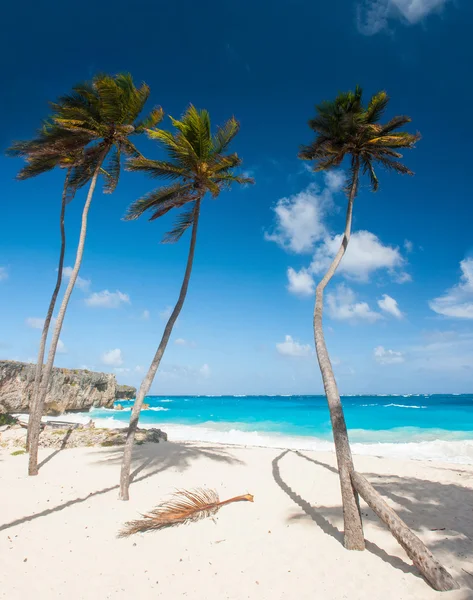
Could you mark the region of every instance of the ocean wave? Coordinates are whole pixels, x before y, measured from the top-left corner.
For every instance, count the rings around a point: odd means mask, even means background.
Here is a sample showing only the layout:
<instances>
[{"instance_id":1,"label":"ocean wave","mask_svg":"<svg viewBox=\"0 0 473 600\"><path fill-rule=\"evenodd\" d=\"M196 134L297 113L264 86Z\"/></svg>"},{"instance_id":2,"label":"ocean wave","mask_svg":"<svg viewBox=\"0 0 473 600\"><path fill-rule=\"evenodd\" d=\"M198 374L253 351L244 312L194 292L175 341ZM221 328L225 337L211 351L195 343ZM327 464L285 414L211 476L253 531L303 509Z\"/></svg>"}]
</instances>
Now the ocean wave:
<instances>
[{"instance_id":1,"label":"ocean wave","mask_svg":"<svg viewBox=\"0 0 473 600\"><path fill-rule=\"evenodd\" d=\"M169 408L161 407L147 407L149 408L143 410L148 411L167 411L171 410Z\"/></svg>"},{"instance_id":2,"label":"ocean wave","mask_svg":"<svg viewBox=\"0 0 473 600\"><path fill-rule=\"evenodd\" d=\"M379 406L379 404L377 403L371 403L367 404L363 404L359 405L362 407L368 407Z\"/></svg>"},{"instance_id":3,"label":"ocean wave","mask_svg":"<svg viewBox=\"0 0 473 600\"><path fill-rule=\"evenodd\" d=\"M436 461L461 464L473 464L473 441L471 432L461 431L448 431L440 429L428 430L412 427L401 427L388 430L368 430L350 429L350 438L355 441L350 445L354 454L391 458ZM161 424L172 443L188 441L297 450L335 451L331 440L310 436L287 435L282 433L244 429L245 424L241 423L208 422L201 425L183 425L172 423ZM43 420L76 422L82 424L86 424L93 420L97 428L114 428L127 426L127 419L119 419L122 411L109 410L104 411L111 416L103 417L94 417L94 411L87 413L72 413L56 417L43 417ZM159 426L158 423L140 423L140 428L151 428ZM28 415L19 415L22 419L27 420ZM155 411L164 407L153 407Z\"/></svg>"},{"instance_id":4,"label":"ocean wave","mask_svg":"<svg viewBox=\"0 0 473 600\"><path fill-rule=\"evenodd\" d=\"M383 406L388 407L395 407L413 409L425 409L429 408L427 406L409 405L403 405L392 403L388 404Z\"/></svg>"},{"instance_id":5,"label":"ocean wave","mask_svg":"<svg viewBox=\"0 0 473 600\"><path fill-rule=\"evenodd\" d=\"M164 403L170 403L175 401L172 399L161 399L163 400L159 400L159 402Z\"/></svg>"}]
</instances>

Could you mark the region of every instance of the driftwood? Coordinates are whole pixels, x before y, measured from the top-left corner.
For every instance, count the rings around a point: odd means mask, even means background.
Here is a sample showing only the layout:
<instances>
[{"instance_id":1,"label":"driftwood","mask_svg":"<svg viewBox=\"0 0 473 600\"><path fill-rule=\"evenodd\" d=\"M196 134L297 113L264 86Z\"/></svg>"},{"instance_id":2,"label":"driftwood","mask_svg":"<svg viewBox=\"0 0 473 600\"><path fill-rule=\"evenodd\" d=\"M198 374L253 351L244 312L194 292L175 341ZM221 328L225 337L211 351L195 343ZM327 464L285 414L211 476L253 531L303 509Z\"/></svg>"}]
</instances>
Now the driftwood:
<instances>
[{"instance_id":1,"label":"driftwood","mask_svg":"<svg viewBox=\"0 0 473 600\"><path fill-rule=\"evenodd\" d=\"M46 426L53 428L65 429L63 428L71 429L75 429L81 426L81 423L63 421L59 421L55 420L56 421L51 421L41 422L40 426L42 431ZM28 428L28 422L23 421L19 420L18 423L22 428Z\"/></svg>"},{"instance_id":2,"label":"driftwood","mask_svg":"<svg viewBox=\"0 0 473 600\"><path fill-rule=\"evenodd\" d=\"M351 477L354 488L376 514L385 524L423 576L436 591L447 591L459 588L459 586L446 569L441 565L424 544L409 528L373 487L366 478L357 472L352 472Z\"/></svg>"}]
</instances>

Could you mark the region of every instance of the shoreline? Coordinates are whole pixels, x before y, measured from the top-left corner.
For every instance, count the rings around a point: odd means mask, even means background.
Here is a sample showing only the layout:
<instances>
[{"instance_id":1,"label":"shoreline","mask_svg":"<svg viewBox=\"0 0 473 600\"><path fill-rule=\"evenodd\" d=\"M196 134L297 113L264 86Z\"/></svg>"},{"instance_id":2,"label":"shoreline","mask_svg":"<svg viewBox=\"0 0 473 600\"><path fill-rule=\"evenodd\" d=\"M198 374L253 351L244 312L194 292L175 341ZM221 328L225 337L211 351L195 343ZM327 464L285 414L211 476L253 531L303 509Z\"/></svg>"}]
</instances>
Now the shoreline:
<instances>
[{"instance_id":1,"label":"shoreline","mask_svg":"<svg viewBox=\"0 0 473 600\"><path fill-rule=\"evenodd\" d=\"M160 428L168 434L170 440L178 442L196 442L227 445L239 447L268 448L323 452L334 452L333 441L312 436L300 436L274 432L238 429L238 423L214 423L219 427L212 427L207 423L189 425L157 420L152 423L146 423L140 420L139 427L143 429ZM437 437L429 440L381 441L351 442L352 453L357 456L371 456L404 460L439 462L458 465L473 465L473 439L444 439ZM93 410L86 413L69 413L56 417L42 417L50 421L61 420L85 424L92 420L97 428L111 429L128 426L128 420L114 419L112 413L119 415L124 411L109 409L110 417L95 417ZM28 415L16 415L27 421ZM353 436L353 431L349 431L349 435ZM391 433L386 431L386 436Z\"/></svg>"}]
</instances>

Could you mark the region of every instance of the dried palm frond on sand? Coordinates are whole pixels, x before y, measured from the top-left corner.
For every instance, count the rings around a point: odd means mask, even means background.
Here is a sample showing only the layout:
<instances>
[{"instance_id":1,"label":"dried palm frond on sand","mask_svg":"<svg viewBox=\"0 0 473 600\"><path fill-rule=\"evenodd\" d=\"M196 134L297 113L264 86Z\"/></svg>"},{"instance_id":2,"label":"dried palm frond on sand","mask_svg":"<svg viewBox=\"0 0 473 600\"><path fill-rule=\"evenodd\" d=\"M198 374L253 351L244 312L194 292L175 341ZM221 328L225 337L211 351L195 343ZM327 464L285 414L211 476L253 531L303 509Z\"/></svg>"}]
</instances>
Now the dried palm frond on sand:
<instances>
[{"instance_id":1,"label":"dried palm frond on sand","mask_svg":"<svg viewBox=\"0 0 473 600\"><path fill-rule=\"evenodd\" d=\"M197 521L215 515L222 506L235 502L244 501L253 502L254 498L251 494L237 496L221 502L216 490L202 489L189 490L183 490L177 491L170 500L161 504L147 514L142 515L142 519L127 522L119 533L117 537L127 537L134 534L152 531Z\"/></svg>"}]
</instances>

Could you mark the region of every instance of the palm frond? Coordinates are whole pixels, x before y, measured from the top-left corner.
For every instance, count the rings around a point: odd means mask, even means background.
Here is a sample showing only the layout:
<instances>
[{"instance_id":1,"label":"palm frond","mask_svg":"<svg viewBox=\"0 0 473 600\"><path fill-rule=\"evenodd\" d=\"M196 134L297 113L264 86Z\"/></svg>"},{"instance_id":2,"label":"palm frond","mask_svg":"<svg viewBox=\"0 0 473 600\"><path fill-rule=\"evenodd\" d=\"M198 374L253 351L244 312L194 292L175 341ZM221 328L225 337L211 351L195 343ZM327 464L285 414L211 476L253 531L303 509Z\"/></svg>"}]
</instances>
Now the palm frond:
<instances>
[{"instance_id":1,"label":"palm frond","mask_svg":"<svg viewBox=\"0 0 473 600\"><path fill-rule=\"evenodd\" d=\"M172 163L164 161L152 160L142 157L129 159L127 162L127 171L144 172L153 178L178 179L186 175L186 170Z\"/></svg>"},{"instance_id":2,"label":"palm frond","mask_svg":"<svg viewBox=\"0 0 473 600\"><path fill-rule=\"evenodd\" d=\"M174 227L169 231L165 235L163 239L163 243L176 243L182 236L189 227L193 224L195 217L195 201L196 199L191 203L189 208L178 215L175 221Z\"/></svg>"},{"instance_id":3,"label":"palm frond","mask_svg":"<svg viewBox=\"0 0 473 600\"><path fill-rule=\"evenodd\" d=\"M118 183L119 178L120 174L120 159L121 157L120 148L114 147L110 154L109 160L107 165L105 168L106 174L105 178L104 193L110 194L114 192Z\"/></svg>"},{"instance_id":4,"label":"palm frond","mask_svg":"<svg viewBox=\"0 0 473 600\"><path fill-rule=\"evenodd\" d=\"M34 158L27 160L26 164L18 173L16 177L17 180L25 180L45 173L55 168L58 164L58 160L56 157L50 158L52 157L47 158L42 157L38 158Z\"/></svg>"},{"instance_id":5,"label":"palm frond","mask_svg":"<svg viewBox=\"0 0 473 600\"><path fill-rule=\"evenodd\" d=\"M363 174L368 173L372 189L375 192L379 189L379 181L376 174L372 163L369 157L367 158L363 158L362 160Z\"/></svg>"},{"instance_id":6,"label":"palm frond","mask_svg":"<svg viewBox=\"0 0 473 600\"><path fill-rule=\"evenodd\" d=\"M370 101L366 110L365 117L367 123L377 123L386 109L389 102L389 97L385 91L380 91L372 97Z\"/></svg>"},{"instance_id":7,"label":"palm frond","mask_svg":"<svg viewBox=\"0 0 473 600\"><path fill-rule=\"evenodd\" d=\"M129 207L124 218L126 220L134 220L138 218L144 213L149 210L156 211L149 220L153 220L164 214L176 206L180 206L185 203L192 192L192 184L188 183L187 184L178 183L168 186L162 187L149 193L132 203ZM165 211L160 213L161 209Z\"/></svg>"},{"instance_id":8,"label":"palm frond","mask_svg":"<svg viewBox=\"0 0 473 600\"><path fill-rule=\"evenodd\" d=\"M156 127L159 122L161 122L164 116L164 110L158 106L153 108L149 115L143 119L137 122L135 128L136 133L140 133L144 132L148 129L152 129Z\"/></svg>"},{"instance_id":9,"label":"palm frond","mask_svg":"<svg viewBox=\"0 0 473 600\"><path fill-rule=\"evenodd\" d=\"M391 132L410 123L412 120L410 117L402 115L396 116L386 123L386 124L382 126L380 131L383 135Z\"/></svg>"},{"instance_id":10,"label":"palm frond","mask_svg":"<svg viewBox=\"0 0 473 600\"><path fill-rule=\"evenodd\" d=\"M140 519L127 522L119 533L117 537L126 537L138 533L143 533L195 522L215 515L222 506L235 502L244 501L254 502L254 497L250 494L234 497L221 503L217 491L208 489L188 490L177 491L170 500L161 504Z\"/></svg>"},{"instance_id":11,"label":"palm frond","mask_svg":"<svg viewBox=\"0 0 473 600\"><path fill-rule=\"evenodd\" d=\"M216 154L220 154L226 149L237 134L239 132L240 126L239 122L233 117L225 123L223 127L218 127L217 131L212 140L212 144L213 150Z\"/></svg>"}]
</instances>

